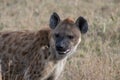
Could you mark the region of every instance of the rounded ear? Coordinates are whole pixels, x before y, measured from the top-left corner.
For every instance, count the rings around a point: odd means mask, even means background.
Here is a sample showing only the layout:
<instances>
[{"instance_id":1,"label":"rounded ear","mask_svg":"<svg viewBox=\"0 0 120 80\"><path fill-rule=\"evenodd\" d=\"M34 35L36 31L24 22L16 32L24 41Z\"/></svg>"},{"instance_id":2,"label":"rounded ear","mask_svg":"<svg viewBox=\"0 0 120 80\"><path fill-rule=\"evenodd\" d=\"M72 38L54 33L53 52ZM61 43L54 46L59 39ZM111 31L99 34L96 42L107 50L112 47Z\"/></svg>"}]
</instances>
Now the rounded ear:
<instances>
[{"instance_id":1,"label":"rounded ear","mask_svg":"<svg viewBox=\"0 0 120 80\"><path fill-rule=\"evenodd\" d=\"M87 20L80 16L76 21L75 23L80 30L81 33L83 34L87 32L88 30L88 25Z\"/></svg>"},{"instance_id":2,"label":"rounded ear","mask_svg":"<svg viewBox=\"0 0 120 80\"><path fill-rule=\"evenodd\" d=\"M49 25L51 29L55 29L59 22L60 22L60 18L58 14L55 12L54 11L50 18L50 22Z\"/></svg>"}]
</instances>

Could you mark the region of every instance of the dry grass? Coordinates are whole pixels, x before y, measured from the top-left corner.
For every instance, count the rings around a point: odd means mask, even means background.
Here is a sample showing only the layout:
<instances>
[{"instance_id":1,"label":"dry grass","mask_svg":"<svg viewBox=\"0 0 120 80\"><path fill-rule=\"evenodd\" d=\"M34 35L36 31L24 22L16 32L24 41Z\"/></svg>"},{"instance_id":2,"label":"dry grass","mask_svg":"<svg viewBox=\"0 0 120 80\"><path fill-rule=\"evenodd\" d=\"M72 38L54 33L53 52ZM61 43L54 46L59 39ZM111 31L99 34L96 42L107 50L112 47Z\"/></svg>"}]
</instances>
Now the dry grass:
<instances>
[{"instance_id":1,"label":"dry grass","mask_svg":"<svg viewBox=\"0 0 120 80\"><path fill-rule=\"evenodd\" d=\"M89 24L89 32L85 35L82 37L82 41L80 45L76 55L72 56L67 63L64 73L65 74L60 77L64 78L60 80L120 80L120 21L120 0L0 0L0 29L1 31L10 30L25 30L27 29L32 30L36 30L49 24L49 18L52 12L57 11L55 12L59 13L62 18L69 17L69 16L75 19L79 16L83 16L88 20Z\"/></svg>"}]
</instances>

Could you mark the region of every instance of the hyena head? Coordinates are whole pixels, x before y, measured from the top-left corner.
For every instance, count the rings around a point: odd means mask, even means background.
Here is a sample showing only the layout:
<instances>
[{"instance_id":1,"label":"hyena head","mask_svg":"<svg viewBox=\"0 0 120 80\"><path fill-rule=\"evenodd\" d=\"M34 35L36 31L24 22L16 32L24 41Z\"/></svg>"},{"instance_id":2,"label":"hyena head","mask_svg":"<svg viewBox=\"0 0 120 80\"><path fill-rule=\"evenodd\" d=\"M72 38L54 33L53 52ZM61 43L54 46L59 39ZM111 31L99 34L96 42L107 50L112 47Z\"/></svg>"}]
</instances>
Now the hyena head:
<instances>
[{"instance_id":1,"label":"hyena head","mask_svg":"<svg viewBox=\"0 0 120 80\"><path fill-rule=\"evenodd\" d=\"M56 58L58 59L62 59L73 53L76 49L81 40L81 34L85 34L86 33L88 29L88 25L87 20L80 16L75 22L72 20L68 18L64 20L61 20L58 14L54 12L51 16L50 19L50 23L49 25L52 30L50 35L51 37L50 48L51 46L51 52L54 53Z\"/></svg>"}]
</instances>

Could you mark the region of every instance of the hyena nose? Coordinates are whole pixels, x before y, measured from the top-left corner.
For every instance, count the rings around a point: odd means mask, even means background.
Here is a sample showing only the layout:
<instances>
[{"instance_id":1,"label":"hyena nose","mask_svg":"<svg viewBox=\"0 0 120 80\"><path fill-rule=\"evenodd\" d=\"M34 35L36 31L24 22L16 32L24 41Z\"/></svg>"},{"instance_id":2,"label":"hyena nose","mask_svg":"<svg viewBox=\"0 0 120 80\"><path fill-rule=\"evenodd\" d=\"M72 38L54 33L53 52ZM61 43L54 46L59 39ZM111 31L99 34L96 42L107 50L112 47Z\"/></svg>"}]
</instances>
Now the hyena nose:
<instances>
[{"instance_id":1,"label":"hyena nose","mask_svg":"<svg viewBox=\"0 0 120 80\"><path fill-rule=\"evenodd\" d=\"M64 46L56 44L56 50L59 51L63 52L66 51L64 47Z\"/></svg>"}]
</instances>

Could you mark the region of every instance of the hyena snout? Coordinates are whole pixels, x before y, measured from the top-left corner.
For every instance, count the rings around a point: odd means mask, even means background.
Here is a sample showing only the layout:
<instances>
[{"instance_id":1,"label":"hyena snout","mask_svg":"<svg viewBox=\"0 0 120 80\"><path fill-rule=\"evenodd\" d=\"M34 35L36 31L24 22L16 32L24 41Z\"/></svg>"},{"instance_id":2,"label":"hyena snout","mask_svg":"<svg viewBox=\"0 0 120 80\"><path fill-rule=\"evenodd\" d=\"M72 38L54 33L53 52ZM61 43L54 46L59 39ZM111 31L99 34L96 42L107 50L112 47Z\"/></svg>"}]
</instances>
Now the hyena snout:
<instances>
[{"instance_id":1,"label":"hyena snout","mask_svg":"<svg viewBox=\"0 0 120 80\"><path fill-rule=\"evenodd\" d=\"M62 42L57 42L55 46L56 46L56 49L59 54L66 54L70 51L70 47L69 47L68 43Z\"/></svg>"}]
</instances>

